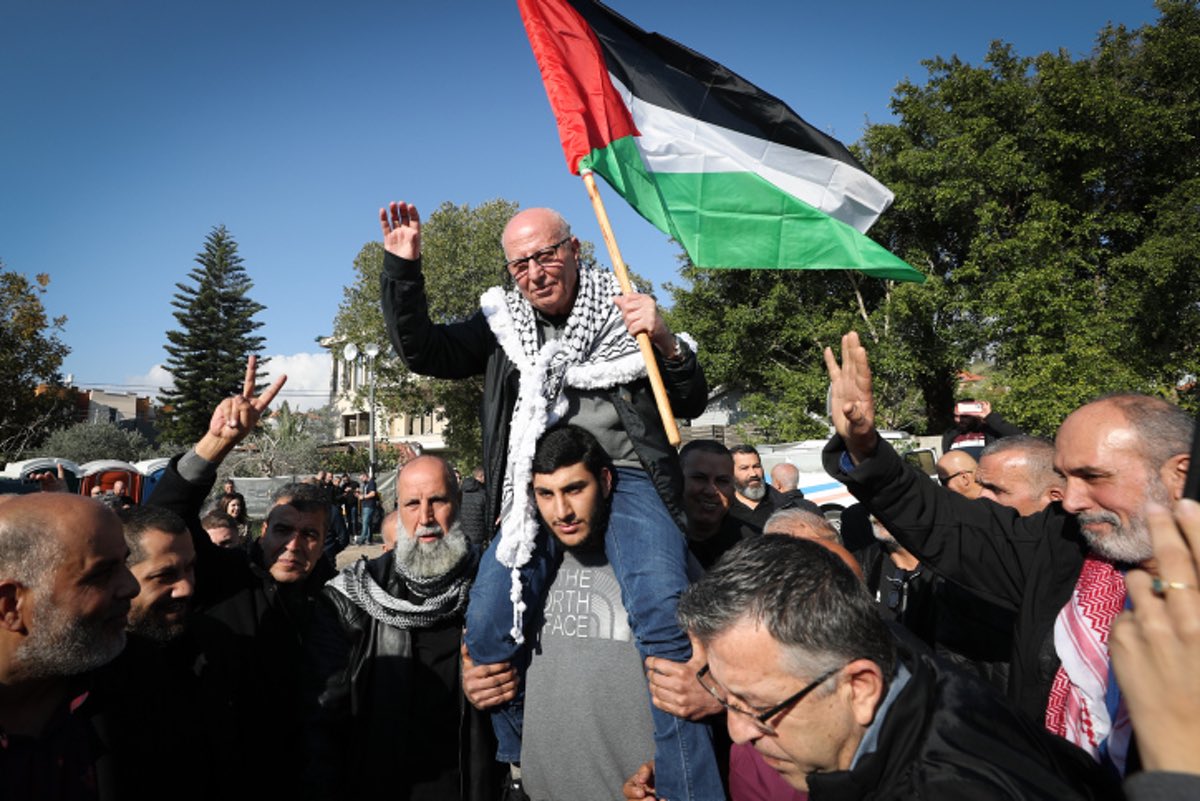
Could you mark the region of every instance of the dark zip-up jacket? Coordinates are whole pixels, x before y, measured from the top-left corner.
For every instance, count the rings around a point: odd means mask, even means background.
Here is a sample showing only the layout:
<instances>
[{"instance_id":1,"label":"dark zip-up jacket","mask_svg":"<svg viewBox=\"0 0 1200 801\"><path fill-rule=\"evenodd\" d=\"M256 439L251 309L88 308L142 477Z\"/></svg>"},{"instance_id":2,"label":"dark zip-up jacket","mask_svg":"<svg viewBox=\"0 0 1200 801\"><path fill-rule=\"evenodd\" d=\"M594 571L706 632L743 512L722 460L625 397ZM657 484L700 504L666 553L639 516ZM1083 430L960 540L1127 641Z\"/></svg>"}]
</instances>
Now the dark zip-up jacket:
<instances>
[{"instance_id":1,"label":"dark zip-up jacket","mask_svg":"<svg viewBox=\"0 0 1200 801\"><path fill-rule=\"evenodd\" d=\"M808 775L809 796L813 801L858 800L934 801L968 799L975 801L1057 801L1119 797L1119 786L1102 778L1086 753L1019 715L992 690L967 674L947 668L931 657L911 651L902 642L898 656L912 676L883 716L874 752L862 754L852 769Z\"/></svg>"},{"instance_id":2,"label":"dark zip-up jacket","mask_svg":"<svg viewBox=\"0 0 1200 801\"><path fill-rule=\"evenodd\" d=\"M1053 644L1053 622L1071 596L1088 550L1074 516L1064 512L1057 502L1036 515L1021 517L1015 510L984 499L970 500L939 486L907 463L881 438L876 453L847 473L842 470L841 458L846 452L841 438L835 435L825 447L824 464L828 473L841 482L882 522L888 531L924 565L989 602L1016 613L1008 693L1018 709L1039 725L1043 723L1051 685L1060 663Z\"/></svg>"},{"instance_id":3,"label":"dark zip-up jacket","mask_svg":"<svg viewBox=\"0 0 1200 801\"><path fill-rule=\"evenodd\" d=\"M332 800L383 797L409 798L414 784L434 789L457 767L458 794L445 800L490 801L499 795L504 768L493 759L497 746L488 715L473 708L462 693L459 648L463 622L461 616L430 629L402 629L377 621L335 588L325 587L318 605L305 653L306 736L308 757L305 775L306 797ZM391 597L408 598L393 564L394 551L368 561L367 572ZM453 728L457 734L455 743L441 743Z\"/></svg>"}]
</instances>

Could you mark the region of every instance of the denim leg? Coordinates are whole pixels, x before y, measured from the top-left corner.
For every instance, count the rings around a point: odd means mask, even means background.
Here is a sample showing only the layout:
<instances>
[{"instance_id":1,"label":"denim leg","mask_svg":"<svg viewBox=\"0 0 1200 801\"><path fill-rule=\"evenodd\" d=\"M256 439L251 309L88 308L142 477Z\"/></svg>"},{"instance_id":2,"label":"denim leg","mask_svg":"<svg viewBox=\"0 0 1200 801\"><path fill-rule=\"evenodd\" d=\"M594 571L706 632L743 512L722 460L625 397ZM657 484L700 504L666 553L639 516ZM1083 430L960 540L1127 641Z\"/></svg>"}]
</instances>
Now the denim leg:
<instances>
[{"instance_id":1,"label":"denim leg","mask_svg":"<svg viewBox=\"0 0 1200 801\"><path fill-rule=\"evenodd\" d=\"M360 535L362 544L369 544L371 540L371 528L375 511L375 507L364 507L362 511L362 525Z\"/></svg>"},{"instance_id":2,"label":"denim leg","mask_svg":"<svg viewBox=\"0 0 1200 801\"><path fill-rule=\"evenodd\" d=\"M618 581L636 643L643 660L650 655L681 662L691 658L691 645L675 618L679 596L688 585L686 541L670 515L645 471L619 467L605 542L606 553ZM675 801L725 799L715 757L710 729L704 724L682 720L651 705L656 746L655 765L657 795Z\"/></svg>"},{"instance_id":3,"label":"denim leg","mask_svg":"<svg viewBox=\"0 0 1200 801\"><path fill-rule=\"evenodd\" d=\"M517 694L513 700L491 711L492 724L498 740L497 761L512 763L520 761L523 715L524 675L529 663L530 648L519 646L511 636L513 609L509 594L511 585L510 570L496 559L499 537L495 537L482 558L471 590L466 615L466 643L472 659L476 664L512 663L519 674ZM561 557L558 540L539 529L537 543L529 561L521 570L525 605L524 628L527 643L534 639L541 625L546 593L554 580Z\"/></svg>"}]
</instances>

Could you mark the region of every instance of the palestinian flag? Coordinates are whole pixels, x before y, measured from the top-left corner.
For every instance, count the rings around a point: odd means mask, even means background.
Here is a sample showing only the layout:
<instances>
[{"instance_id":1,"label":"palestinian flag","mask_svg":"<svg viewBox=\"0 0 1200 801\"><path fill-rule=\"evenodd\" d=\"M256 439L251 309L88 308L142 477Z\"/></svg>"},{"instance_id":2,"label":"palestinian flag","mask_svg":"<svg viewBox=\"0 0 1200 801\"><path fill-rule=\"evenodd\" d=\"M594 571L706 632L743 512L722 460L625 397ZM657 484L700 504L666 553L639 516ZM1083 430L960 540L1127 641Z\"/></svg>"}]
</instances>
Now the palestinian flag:
<instances>
[{"instance_id":1,"label":"palestinian flag","mask_svg":"<svg viewBox=\"0 0 1200 801\"><path fill-rule=\"evenodd\" d=\"M589 0L517 0L554 113L570 171L597 172L648 221L681 243L696 266L716 268L857 269L879 278L922 281L923 275L863 234L894 199L891 192L867 173L844 145L809 125L785 104L719 64L661 35L645 32L600 3Z\"/></svg>"}]
</instances>

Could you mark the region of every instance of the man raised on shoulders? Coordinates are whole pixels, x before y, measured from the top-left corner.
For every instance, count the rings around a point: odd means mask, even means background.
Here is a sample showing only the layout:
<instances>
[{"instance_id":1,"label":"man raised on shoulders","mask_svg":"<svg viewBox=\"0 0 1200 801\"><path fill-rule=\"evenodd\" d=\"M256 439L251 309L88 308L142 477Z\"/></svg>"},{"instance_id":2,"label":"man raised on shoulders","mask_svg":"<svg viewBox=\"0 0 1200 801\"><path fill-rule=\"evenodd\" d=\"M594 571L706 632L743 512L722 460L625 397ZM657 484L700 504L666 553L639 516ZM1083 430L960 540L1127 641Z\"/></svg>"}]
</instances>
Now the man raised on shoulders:
<instances>
[{"instance_id":1,"label":"man raised on shoulders","mask_svg":"<svg viewBox=\"0 0 1200 801\"><path fill-rule=\"evenodd\" d=\"M580 262L580 244L561 215L547 208L527 209L512 217L502 234L504 269L514 285L507 292L496 286L482 295L480 312L465 322L440 325L430 319L422 274L419 214L410 203L392 203L379 213L385 248L381 293L385 321L397 352L414 373L449 379L485 376L481 414L487 499L486 520L500 520L500 532L482 559L468 612L467 645L476 663L492 665L517 659L526 635L524 611L542 608L554 554L539 546L537 516L527 493L536 441L553 422L571 423L590 431L613 460L617 475L604 550L624 591L636 642L643 655L687 662L692 649L673 615L677 597L687 585L687 551L679 502L683 482L678 457L662 425L635 336L645 334L650 340L675 415L697 416L707 403L707 386L691 345L669 330L652 297L642 294L621 295L614 276ZM677 800L719 798L723 793L716 770L697 775L709 762L694 755L712 751L710 739L703 728L657 710L654 714L662 758L659 771L663 794ZM511 707L498 712L499 757L508 763L520 760L519 713Z\"/></svg>"}]
</instances>

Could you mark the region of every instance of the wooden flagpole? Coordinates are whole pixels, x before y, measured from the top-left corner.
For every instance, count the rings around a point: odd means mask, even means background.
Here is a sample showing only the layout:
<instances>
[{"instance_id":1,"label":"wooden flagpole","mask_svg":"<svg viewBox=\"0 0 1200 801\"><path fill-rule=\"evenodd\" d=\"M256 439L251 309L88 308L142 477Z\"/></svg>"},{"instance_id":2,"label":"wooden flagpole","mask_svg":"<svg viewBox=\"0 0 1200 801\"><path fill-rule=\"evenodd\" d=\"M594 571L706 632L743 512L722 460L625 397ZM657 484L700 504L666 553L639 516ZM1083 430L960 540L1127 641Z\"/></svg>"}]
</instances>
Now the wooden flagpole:
<instances>
[{"instance_id":1,"label":"wooden flagpole","mask_svg":"<svg viewBox=\"0 0 1200 801\"><path fill-rule=\"evenodd\" d=\"M681 439L657 362L652 344L647 333L640 333L636 338L647 368L647 375L650 382L663 425L669 441L673 447L678 447ZM588 192L610 256L615 274L623 294L630 294L634 291L630 281L627 268L622 258L591 169L580 171Z\"/></svg>"}]
</instances>

